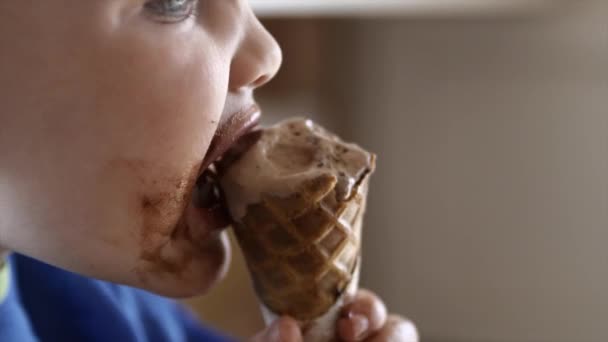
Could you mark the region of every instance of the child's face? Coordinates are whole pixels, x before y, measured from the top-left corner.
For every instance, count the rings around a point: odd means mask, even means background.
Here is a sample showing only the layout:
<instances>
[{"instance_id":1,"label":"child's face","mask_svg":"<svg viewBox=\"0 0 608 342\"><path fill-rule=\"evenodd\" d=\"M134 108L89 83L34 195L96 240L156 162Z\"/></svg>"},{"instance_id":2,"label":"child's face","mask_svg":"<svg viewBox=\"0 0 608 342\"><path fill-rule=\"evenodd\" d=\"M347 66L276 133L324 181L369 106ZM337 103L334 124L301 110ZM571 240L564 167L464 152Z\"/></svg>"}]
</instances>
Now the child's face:
<instances>
[{"instance_id":1,"label":"child's face","mask_svg":"<svg viewBox=\"0 0 608 342\"><path fill-rule=\"evenodd\" d=\"M83 274L141 287L164 294L178 296L200 293L209 287L223 272L229 255L224 234L217 231L216 216L209 210L192 205L192 190L218 125L231 132L252 116L231 117L234 113L255 111L252 90L270 79L277 71L281 59L279 47L255 18L245 0L22 0L0 2L0 212L0 242L2 246Z\"/></svg>"}]
</instances>

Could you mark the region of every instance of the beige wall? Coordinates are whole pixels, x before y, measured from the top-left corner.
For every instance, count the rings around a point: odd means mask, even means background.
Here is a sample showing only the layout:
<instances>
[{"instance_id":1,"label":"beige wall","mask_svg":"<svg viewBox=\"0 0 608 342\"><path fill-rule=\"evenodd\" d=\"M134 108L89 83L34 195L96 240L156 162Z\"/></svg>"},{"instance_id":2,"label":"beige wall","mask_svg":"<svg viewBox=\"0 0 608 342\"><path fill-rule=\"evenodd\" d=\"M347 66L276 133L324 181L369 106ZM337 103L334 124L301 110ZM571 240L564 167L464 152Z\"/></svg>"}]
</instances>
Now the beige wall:
<instances>
[{"instance_id":1,"label":"beige wall","mask_svg":"<svg viewBox=\"0 0 608 342\"><path fill-rule=\"evenodd\" d=\"M414 318L421 328L425 342L608 342L608 235L608 0L584 1L565 1L552 12L515 17L489 18L374 20L273 21L270 26L285 48L285 69L260 98L269 122L283 116L312 113L317 120L379 153L379 166L372 185L370 206L365 230L363 284L379 292L396 311ZM236 261L226 281L208 296L194 301L207 322L240 336L248 336L262 325L240 254L236 251Z\"/></svg>"},{"instance_id":2,"label":"beige wall","mask_svg":"<svg viewBox=\"0 0 608 342\"><path fill-rule=\"evenodd\" d=\"M415 318L429 341L592 342L608 341L608 129L608 1L571 1L567 7L550 13L517 18L440 20L366 21L352 26L349 35L357 38L341 47L352 60L352 74L344 89L350 96L348 107L355 139L379 153L379 168L374 180L365 238L363 283L381 293L395 310Z\"/></svg>"}]
</instances>

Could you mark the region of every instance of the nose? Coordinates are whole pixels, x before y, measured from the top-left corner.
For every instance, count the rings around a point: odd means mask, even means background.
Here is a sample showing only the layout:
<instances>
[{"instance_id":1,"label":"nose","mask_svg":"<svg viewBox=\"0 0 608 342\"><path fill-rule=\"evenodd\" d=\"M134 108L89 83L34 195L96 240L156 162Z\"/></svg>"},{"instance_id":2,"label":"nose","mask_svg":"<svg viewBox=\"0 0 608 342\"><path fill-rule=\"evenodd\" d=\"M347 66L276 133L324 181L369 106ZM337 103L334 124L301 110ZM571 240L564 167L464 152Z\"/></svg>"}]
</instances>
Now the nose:
<instances>
[{"instance_id":1,"label":"nose","mask_svg":"<svg viewBox=\"0 0 608 342\"><path fill-rule=\"evenodd\" d=\"M263 26L258 19L252 16L251 24L247 28L232 61L230 75L229 87L231 91L237 91L244 88L254 89L263 85L273 78L278 71L282 61L282 52L278 44L274 38Z\"/></svg>"}]
</instances>

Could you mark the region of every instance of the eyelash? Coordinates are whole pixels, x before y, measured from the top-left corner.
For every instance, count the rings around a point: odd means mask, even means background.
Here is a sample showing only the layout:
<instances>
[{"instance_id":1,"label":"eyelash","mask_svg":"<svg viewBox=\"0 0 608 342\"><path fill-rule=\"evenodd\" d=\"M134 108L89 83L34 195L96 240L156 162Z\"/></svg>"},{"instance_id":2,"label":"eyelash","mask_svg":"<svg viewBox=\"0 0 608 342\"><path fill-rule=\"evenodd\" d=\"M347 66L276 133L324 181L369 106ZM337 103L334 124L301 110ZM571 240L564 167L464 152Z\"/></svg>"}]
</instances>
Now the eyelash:
<instances>
[{"instance_id":1,"label":"eyelash","mask_svg":"<svg viewBox=\"0 0 608 342\"><path fill-rule=\"evenodd\" d=\"M190 17L195 16L198 0L149 0L144 5L144 9L147 11L161 22L166 23L175 23L183 21Z\"/></svg>"}]
</instances>

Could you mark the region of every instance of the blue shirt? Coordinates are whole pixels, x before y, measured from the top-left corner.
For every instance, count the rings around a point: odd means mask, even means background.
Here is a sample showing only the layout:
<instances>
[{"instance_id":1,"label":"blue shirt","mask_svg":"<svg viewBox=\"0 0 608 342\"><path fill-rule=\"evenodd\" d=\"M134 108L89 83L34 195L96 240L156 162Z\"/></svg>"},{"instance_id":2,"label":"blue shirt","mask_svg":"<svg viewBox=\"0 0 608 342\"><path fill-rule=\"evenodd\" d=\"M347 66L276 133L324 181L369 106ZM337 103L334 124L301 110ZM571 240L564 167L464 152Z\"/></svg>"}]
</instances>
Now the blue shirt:
<instances>
[{"instance_id":1,"label":"blue shirt","mask_svg":"<svg viewBox=\"0 0 608 342\"><path fill-rule=\"evenodd\" d=\"M62 270L21 255L13 254L8 258L9 286L4 299L0 298L0 342L56 341L129 342L197 341L222 342L234 341L227 337L202 327L191 313L174 301L134 288L92 279Z\"/></svg>"}]
</instances>

